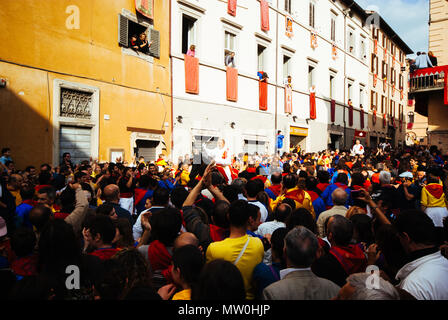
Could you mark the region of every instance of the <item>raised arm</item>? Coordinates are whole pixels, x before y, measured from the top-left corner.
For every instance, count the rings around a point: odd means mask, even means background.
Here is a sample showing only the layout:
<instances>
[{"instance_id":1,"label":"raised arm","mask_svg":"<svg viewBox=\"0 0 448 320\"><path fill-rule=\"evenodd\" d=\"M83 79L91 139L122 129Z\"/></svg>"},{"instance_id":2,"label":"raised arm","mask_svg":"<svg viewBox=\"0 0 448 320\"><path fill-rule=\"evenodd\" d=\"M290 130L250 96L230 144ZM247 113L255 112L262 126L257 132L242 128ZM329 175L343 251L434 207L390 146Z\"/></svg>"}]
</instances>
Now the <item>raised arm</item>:
<instances>
[{"instance_id":1,"label":"raised arm","mask_svg":"<svg viewBox=\"0 0 448 320\"><path fill-rule=\"evenodd\" d=\"M205 171L204 172L204 176L189 194L183 205L183 207L188 206L192 206L196 200L198 196L202 190L204 185L204 178L208 176L215 164L213 160L207 167Z\"/></svg>"},{"instance_id":2,"label":"raised arm","mask_svg":"<svg viewBox=\"0 0 448 320\"><path fill-rule=\"evenodd\" d=\"M370 207L372 211L373 215L375 215L377 219L379 219L380 220L382 224L387 224L385 225L391 224L391 223L374 201L372 199L370 195L365 189L361 189L360 195L359 199L362 200L367 203Z\"/></svg>"},{"instance_id":3,"label":"raised arm","mask_svg":"<svg viewBox=\"0 0 448 320\"><path fill-rule=\"evenodd\" d=\"M81 226L84 219L86 215L88 207L88 201L86 196L79 184L70 184L69 187L75 189L76 195L76 203L75 208L70 214L70 215L65 218L65 221L73 226L74 231L77 232L81 230Z\"/></svg>"}]
</instances>

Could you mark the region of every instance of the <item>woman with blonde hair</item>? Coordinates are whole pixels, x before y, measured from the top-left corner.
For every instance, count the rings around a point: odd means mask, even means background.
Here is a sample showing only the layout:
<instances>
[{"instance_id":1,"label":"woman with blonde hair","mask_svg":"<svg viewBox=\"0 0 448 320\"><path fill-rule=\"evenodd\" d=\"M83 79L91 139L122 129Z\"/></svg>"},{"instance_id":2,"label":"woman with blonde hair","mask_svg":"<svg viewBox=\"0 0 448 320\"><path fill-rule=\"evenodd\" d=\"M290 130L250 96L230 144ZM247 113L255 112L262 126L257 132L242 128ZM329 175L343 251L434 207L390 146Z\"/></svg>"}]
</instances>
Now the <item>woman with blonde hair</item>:
<instances>
[{"instance_id":1,"label":"woman with blonde hair","mask_svg":"<svg viewBox=\"0 0 448 320\"><path fill-rule=\"evenodd\" d=\"M429 51L428 54L429 58L431 62L434 67L438 65L438 61L437 57L435 57L432 51Z\"/></svg>"}]
</instances>

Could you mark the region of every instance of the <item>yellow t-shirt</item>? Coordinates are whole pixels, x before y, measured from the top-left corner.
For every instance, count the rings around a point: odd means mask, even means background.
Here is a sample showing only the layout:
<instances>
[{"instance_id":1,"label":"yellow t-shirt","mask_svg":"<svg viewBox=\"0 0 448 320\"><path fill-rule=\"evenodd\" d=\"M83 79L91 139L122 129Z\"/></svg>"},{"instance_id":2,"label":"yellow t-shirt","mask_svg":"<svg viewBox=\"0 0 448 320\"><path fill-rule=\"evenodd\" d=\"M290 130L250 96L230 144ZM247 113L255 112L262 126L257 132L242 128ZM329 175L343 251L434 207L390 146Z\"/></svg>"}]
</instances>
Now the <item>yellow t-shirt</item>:
<instances>
[{"instance_id":1,"label":"yellow t-shirt","mask_svg":"<svg viewBox=\"0 0 448 320\"><path fill-rule=\"evenodd\" d=\"M304 192L304 199L303 203L299 203L298 201L294 200L296 205L296 209L303 207L304 208L308 210L313 216L315 219L316 215L312 203L312 199L310 195L305 191ZM281 204L286 197L285 194L280 194L276 199L276 200L270 202L271 208L274 212L277 206L277 205ZM296 188L288 189L285 193L289 194L292 192L299 191L299 187L294 187Z\"/></svg>"},{"instance_id":2,"label":"yellow t-shirt","mask_svg":"<svg viewBox=\"0 0 448 320\"><path fill-rule=\"evenodd\" d=\"M20 205L22 203L22 199L20 193L20 191L18 190L16 191L10 191L10 192L15 199L16 207Z\"/></svg>"},{"instance_id":3,"label":"yellow t-shirt","mask_svg":"<svg viewBox=\"0 0 448 320\"><path fill-rule=\"evenodd\" d=\"M440 183L430 183L422 189L421 198L421 203L423 206L432 208L433 207L446 207L447 205L445 199L445 195L443 192L443 185ZM440 186L438 189L440 190L440 196L438 197L435 196L428 191L431 187L437 187Z\"/></svg>"},{"instance_id":4,"label":"yellow t-shirt","mask_svg":"<svg viewBox=\"0 0 448 320\"><path fill-rule=\"evenodd\" d=\"M190 172L183 170L185 171L182 171L181 175L180 179L181 177L181 185L186 186L190 180L189 174L190 176Z\"/></svg>"},{"instance_id":5,"label":"yellow t-shirt","mask_svg":"<svg viewBox=\"0 0 448 320\"><path fill-rule=\"evenodd\" d=\"M249 243L244 253L236 265L236 266L241 272L244 282L246 293L246 299L251 300L255 299L254 288L252 282L253 273L255 266L262 262L264 254L264 247L260 239L255 237L250 237ZM206 261L209 262L218 259L223 259L232 263L236 260L247 241L249 236L247 235L237 238L228 238L222 241L214 242L209 245L206 254Z\"/></svg>"},{"instance_id":6,"label":"yellow t-shirt","mask_svg":"<svg viewBox=\"0 0 448 320\"><path fill-rule=\"evenodd\" d=\"M172 300L191 300L191 289L186 289L177 293L173 296Z\"/></svg>"}]
</instances>

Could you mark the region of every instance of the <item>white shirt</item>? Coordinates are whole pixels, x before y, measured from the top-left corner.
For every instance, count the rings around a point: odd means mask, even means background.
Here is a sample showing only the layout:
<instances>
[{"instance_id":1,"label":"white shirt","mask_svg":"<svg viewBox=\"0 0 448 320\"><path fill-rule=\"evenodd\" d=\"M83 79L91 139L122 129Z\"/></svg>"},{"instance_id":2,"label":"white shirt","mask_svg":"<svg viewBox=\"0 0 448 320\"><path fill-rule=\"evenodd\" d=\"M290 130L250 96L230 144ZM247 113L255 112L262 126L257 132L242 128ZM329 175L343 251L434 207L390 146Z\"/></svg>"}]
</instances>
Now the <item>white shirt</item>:
<instances>
[{"instance_id":1,"label":"white shirt","mask_svg":"<svg viewBox=\"0 0 448 320\"><path fill-rule=\"evenodd\" d=\"M260 208L261 218L261 223L264 223L266 220L268 216L268 212L266 208L261 202L257 201L248 201L248 203L258 206Z\"/></svg>"},{"instance_id":2,"label":"white shirt","mask_svg":"<svg viewBox=\"0 0 448 320\"><path fill-rule=\"evenodd\" d=\"M414 296L417 300L448 300L448 259L443 256L440 251L435 252L435 253L427 255L406 264L399 270L396 276L396 280L401 280L398 287L405 290Z\"/></svg>"},{"instance_id":3,"label":"white shirt","mask_svg":"<svg viewBox=\"0 0 448 320\"><path fill-rule=\"evenodd\" d=\"M151 209L162 208L166 208L164 207L158 206L154 206L141 212L138 217L136 221L133 226L133 234L134 240L138 240L143 234L144 231L141 222L141 215L151 210Z\"/></svg>"},{"instance_id":4,"label":"white shirt","mask_svg":"<svg viewBox=\"0 0 448 320\"><path fill-rule=\"evenodd\" d=\"M225 147L221 149L218 147L214 149L210 149L212 150L206 148L205 144L204 143L203 149L208 156L215 160L216 164L227 166L225 165L231 165L231 161L229 153L229 149Z\"/></svg>"},{"instance_id":5,"label":"white shirt","mask_svg":"<svg viewBox=\"0 0 448 320\"><path fill-rule=\"evenodd\" d=\"M360 144L355 144L352 149L354 154L357 155L363 155L365 151L363 146Z\"/></svg>"},{"instance_id":6,"label":"white shirt","mask_svg":"<svg viewBox=\"0 0 448 320\"><path fill-rule=\"evenodd\" d=\"M264 237L267 234L273 234L273 232L279 228L284 228L286 227L285 223L274 220L275 221L266 222L261 224L258 228L256 232L255 231L256 234Z\"/></svg>"}]
</instances>

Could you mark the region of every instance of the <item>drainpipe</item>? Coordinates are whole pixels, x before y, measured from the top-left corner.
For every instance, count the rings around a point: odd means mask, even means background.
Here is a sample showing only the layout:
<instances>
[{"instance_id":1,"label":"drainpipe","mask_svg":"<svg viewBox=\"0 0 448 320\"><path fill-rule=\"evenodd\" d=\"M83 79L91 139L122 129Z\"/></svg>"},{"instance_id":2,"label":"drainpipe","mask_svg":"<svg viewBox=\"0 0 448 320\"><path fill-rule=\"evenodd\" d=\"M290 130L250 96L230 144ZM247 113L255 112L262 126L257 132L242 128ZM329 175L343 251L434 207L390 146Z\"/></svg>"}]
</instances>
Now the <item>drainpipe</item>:
<instances>
[{"instance_id":1,"label":"drainpipe","mask_svg":"<svg viewBox=\"0 0 448 320\"><path fill-rule=\"evenodd\" d=\"M171 49L172 33L172 4L170 0L169 3L169 52L170 74L170 81L171 89L170 87L171 95L171 118L171 134L170 138L171 146L170 158L172 162L174 162L173 155L173 145L174 147L173 134L174 125L173 116L174 118L173 109L173 62Z\"/></svg>"},{"instance_id":2,"label":"drainpipe","mask_svg":"<svg viewBox=\"0 0 448 320\"><path fill-rule=\"evenodd\" d=\"M347 38L346 27L347 21L346 23L347 14L348 13L344 12L344 88L343 93L344 91L343 110L343 114L344 134L344 150L346 147L346 103L345 105L346 99L346 82L347 78L346 73L346 58Z\"/></svg>"},{"instance_id":3,"label":"drainpipe","mask_svg":"<svg viewBox=\"0 0 448 320\"><path fill-rule=\"evenodd\" d=\"M277 116L278 101L277 97L278 93L278 86L277 88L278 82L278 52L279 50L278 45L279 41L278 34L278 28L279 28L278 24L279 18L279 14L278 10L277 10L276 14L276 49L275 70L275 128L274 137L275 154L277 154L278 150L277 139L278 123L278 114ZM279 2L277 0L277 9L278 9L278 4Z\"/></svg>"}]
</instances>

